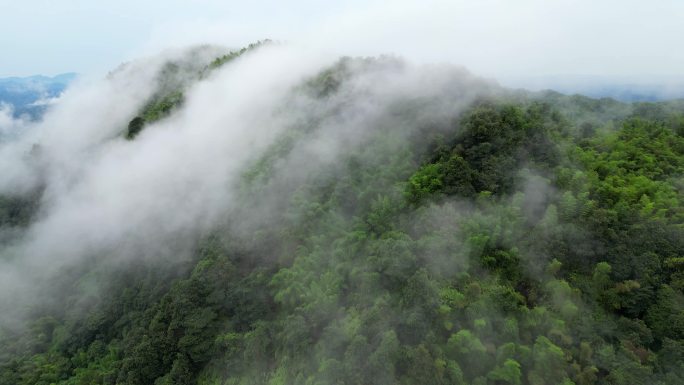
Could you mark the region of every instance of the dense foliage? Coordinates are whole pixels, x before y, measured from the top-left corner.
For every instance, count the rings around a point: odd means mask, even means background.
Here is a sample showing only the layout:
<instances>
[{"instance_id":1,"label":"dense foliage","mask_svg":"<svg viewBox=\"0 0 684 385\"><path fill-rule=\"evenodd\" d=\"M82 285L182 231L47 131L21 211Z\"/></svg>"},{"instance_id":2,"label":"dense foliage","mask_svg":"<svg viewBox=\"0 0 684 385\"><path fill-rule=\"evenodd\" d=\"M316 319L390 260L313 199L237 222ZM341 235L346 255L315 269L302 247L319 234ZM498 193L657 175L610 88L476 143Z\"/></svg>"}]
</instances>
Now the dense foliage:
<instances>
[{"instance_id":1,"label":"dense foliage","mask_svg":"<svg viewBox=\"0 0 684 385\"><path fill-rule=\"evenodd\" d=\"M246 211L267 192L269 184L280 186L286 207L271 214L268 225L246 235L234 235L228 225L198 243L194 259L173 264L138 261L114 268L95 264L65 272L61 302L35 310L29 328L0 334L0 384L356 384L591 385L684 384L684 212L681 175L684 170L684 122L680 106L668 103L631 105L576 96L509 94L480 100L446 123L424 124L411 135L396 135L393 127L381 127L367 135L363 146L353 147L294 186L278 181L280 163L316 130L317 118L288 131L244 173L242 189ZM345 59L302 87L316 97L327 98L347 78L351 59ZM0 225L25 223L27 210L20 201L4 199L0 201ZM172 93L145 107L139 127L169 112L179 94ZM84 280L94 280L104 287L105 300L84 301ZM424 100L403 106L397 116L411 126ZM217 66L233 57L233 53L211 64ZM361 61L361 69L374 63Z\"/></svg>"}]
</instances>

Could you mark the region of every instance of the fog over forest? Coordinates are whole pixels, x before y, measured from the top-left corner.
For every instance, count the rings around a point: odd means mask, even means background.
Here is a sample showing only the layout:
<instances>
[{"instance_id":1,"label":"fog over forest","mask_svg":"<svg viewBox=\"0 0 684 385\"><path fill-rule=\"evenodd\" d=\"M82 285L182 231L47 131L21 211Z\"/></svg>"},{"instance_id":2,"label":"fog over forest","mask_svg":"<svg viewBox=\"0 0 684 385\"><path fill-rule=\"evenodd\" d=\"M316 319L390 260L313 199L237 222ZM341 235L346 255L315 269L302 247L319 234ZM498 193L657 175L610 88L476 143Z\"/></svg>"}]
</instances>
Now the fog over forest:
<instances>
[{"instance_id":1,"label":"fog over forest","mask_svg":"<svg viewBox=\"0 0 684 385\"><path fill-rule=\"evenodd\" d=\"M276 40L254 38L230 45L260 23L225 25L218 19L159 26L130 51L136 53L100 72L91 67L77 76L14 78L6 84L17 102L0 104L0 384L199 384L354 384L583 385L684 384L684 101L675 67L682 55L661 51L668 38L638 52L622 42L633 36L634 47L647 47L638 33L609 29L602 38L622 43L607 48L604 56L636 59L611 69L594 44L574 46L587 37L575 24L583 14L566 2L546 7L529 0L503 14L479 4L434 1L429 13L408 0L393 7L340 5L338 15L320 13L323 23L303 23ZM681 10L669 3L615 10L616 15L662 15L661 31L677 31L671 19ZM530 65L569 41L567 57L588 73L561 75L569 67L552 56ZM490 47L494 36L503 39L496 54L458 47L464 39ZM586 16L591 32L600 24L623 26L609 17ZM504 42L514 40L527 59L518 58ZM463 27L448 24L450 11L456 21L478 16ZM596 5L594 11L606 13L608 5ZM538 36L545 25L549 42ZM568 20L553 25L566 10Z\"/></svg>"}]
</instances>

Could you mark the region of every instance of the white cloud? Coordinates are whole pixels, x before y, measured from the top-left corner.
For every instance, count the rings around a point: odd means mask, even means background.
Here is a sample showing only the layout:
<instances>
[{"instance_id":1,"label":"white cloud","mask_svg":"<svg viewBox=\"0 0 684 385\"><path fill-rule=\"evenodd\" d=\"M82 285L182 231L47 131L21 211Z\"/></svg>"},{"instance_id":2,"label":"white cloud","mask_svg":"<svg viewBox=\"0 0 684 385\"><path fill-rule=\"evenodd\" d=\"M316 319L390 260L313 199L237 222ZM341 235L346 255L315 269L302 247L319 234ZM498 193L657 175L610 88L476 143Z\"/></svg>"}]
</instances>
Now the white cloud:
<instances>
[{"instance_id":1,"label":"white cloud","mask_svg":"<svg viewBox=\"0 0 684 385\"><path fill-rule=\"evenodd\" d=\"M27 299L43 286L36 284L65 266L76 265L89 258L111 261L158 256L182 258L194 246L196 240L230 218L243 229L270 222L284 200L289 200L281 186L296 186L318 168L334 164L340 154L359 147L376 129L390 127L398 137L419 126L387 112L396 102L427 98L438 101L410 116L417 121L428 115L431 122L446 121L489 85L473 80L458 68L442 66L420 67L397 65L354 76L334 99L314 98L295 92L293 88L331 63L334 57L282 44L254 51L233 61L186 91L184 106L168 118L149 125L131 142L122 137L127 124L158 86L156 75L166 59L180 57L177 51L127 64L100 81L82 80L66 92L41 123L33 123L22 137L0 146L0 193L8 194L25 193L40 186L45 189L38 216L22 236L0 250L0 313ZM245 167L259 156L287 127L317 120L318 130L296 145L291 156L279 162L277 176L255 208L234 219L229 213L240 209L236 195Z\"/></svg>"},{"instance_id":2,"label":"white cloud","mask_svg":"<svg viewBox=\"0 0 684 385\"><path fill-rule=\"evenodd\" d=\"M125 141L122 134L128 122L156 89L156 75L162 63L173 53L128 64L101 81L84 81L70 89L45 117L44 121L30 126L22 137L0 145L0 191L7 195L23 194L40 186L45 188L40 214L21 239L0 250L0 309L7 309L17 300L16 291L30 295L35 282L72 263L77 263L90 256L139 257L160 252L166 245L188 237L192 239L215 224L232 204L232 188L247 159L258 154L283 127L271 113L293 86L321 65L320 59L289 50L273 48L247 55L189 90L184 108L172 118L152 124L133 141ZM199 64L210 62L207 57ZM183 248L175 251L182 256Z\"/></svg>"},{"instance_id":3,"label":"white cloud","mask_svg":"<svg viewBox=\"0 0 684 385\"><path fill-rule=\"evenodd\" d=\"M22 136L30 123L28 118L24 116L16 117L14 107L10 104L0 102L0 146L4 142L15 140L18 137Z\"/></svg>"}]
</instances>

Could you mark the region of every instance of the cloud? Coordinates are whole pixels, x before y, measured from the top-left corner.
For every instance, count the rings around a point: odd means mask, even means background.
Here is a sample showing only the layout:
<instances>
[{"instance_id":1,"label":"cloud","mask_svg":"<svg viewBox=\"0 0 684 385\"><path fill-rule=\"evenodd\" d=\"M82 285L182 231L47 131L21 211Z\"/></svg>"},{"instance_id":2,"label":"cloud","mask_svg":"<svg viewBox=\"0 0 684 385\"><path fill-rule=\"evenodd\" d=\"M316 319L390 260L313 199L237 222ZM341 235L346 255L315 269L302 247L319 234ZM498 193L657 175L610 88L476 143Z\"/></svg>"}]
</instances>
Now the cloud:
<instances>
[{"instance_id":1,"label":"cloud","mask_svg":"<svg viewBox=\"0 0 684 385\"><path fill-rule=\"evenodd\" d=\"M27 123L25 119L19 118L18 119L14 117L14 109L12 105L4 103L0 103L0 144L4 141L10 140L10 139L19 135Z\"/></svg>"},{"instance_id":2,"label":"cloud","mask_svg":"<svg viewBox=\"0 0 684 385\"><path fill-rule=\"evenodd\" d=\"M274 225L300 184L324 169L334 172L339 155L362 149L364 141L377 139L378 129L405 138L427 123L448 126L455 114L481 93L496 90L495 86L474 78L462 69L449 66L414 66L390 57L362 65L349 63L349 76L333 96L323 97L302 92L300 85L334 62L333 56L291 45L273 45L244 55L187 88L183 106L171 116L149 125L131 142L122 137L127 124L161 85L158 75L166 62L186 60L189 51L169 51L122 65L103 80L83 79L66 91L41 122L33 123L22 136L0 146L0 193L15 197L38 190L43 191L39 211L25 232L0 248L0 310L15 309L43 288L35 282L48 281L64 268L91 260L170 259L182 259L191 252L198 239L227 222L243 235L256 227ZM242 178L246 169L271 149L272 143L288 130L311 126L315 129L294 144L292 150L274 165L274 174L256 200L240 199ZM204 55L190 55L197 71L217 53L207 47ZM409 115L391 112L415 103L424 107ZM439 100L425 107L421 100Z\"/></svg>"},{"instance_id":3,"label":"cloud","mask_svg":"<svg viewBox=\"0 0 684 385\"><path fill-rule=\"evenodd\" d=\"M122 134L127 124L158 86L156 77L163 63L179 55L173 53L126 64L102 81L83 82L68 90L41 123L37 123L18 139L0 146L0 191L9 196L25 194L39 188L44 189L40 214L21 239L0 250L0 307L6 310L17 301L16 292L31 293L36 282L49 276L63 267L93 256L120 258L142 257L160 252L166 243L208 230L233 202L231 198L232 188L245 161L263 149L282 127L271 113L292 86L320 65L315 57L305 56L289 50L273 48L248 55L188 90L184 108L173 118L150 125L135 141L125 141ZM210 60L198 60L203 65Z\"/></svg>"}]
</instances>

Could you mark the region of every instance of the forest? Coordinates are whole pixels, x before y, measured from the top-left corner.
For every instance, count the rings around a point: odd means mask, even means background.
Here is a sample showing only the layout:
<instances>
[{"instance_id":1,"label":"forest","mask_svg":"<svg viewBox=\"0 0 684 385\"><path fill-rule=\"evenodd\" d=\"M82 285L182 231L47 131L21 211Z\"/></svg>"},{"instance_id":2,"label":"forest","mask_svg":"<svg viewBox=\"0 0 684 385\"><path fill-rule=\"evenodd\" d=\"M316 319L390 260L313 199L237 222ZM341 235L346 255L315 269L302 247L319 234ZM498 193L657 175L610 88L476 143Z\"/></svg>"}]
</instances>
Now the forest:
<instances>
[{"instance_id":1,"label":"forest","mask_svg":"<svg viewBox=\"0 0 684 385\"><path fill-rule=\"evenodd\" d=\"M299 111L261 152L251 154L231 191L235 203L210 230L194 236L188 256L173 258L174 246L166 243L162 257L112 260L97 254L62 267L37 292L45 300L27 307L20 323L0 324L0 384L255 385L407 385L411 384L514 385L672 385L684 383L684 102L629 103L556 93L504 89L456 68L439 77L431 67L416 82L433 91L396 86L403 93L387 96L401 80L414 76L400 58L342 58L304 79L279 111ZM153 135L191 103L189 90L270 43L264 42L214 59L188 77L184 66L168 62L158 73L165 81L112 140L130 146ZM8 229L0 239L0 259L9 259L8 246L38 219L47 196L42 187L28 193L0 196L0 227ZM316 162L309 155L321 147L326 155ZM376 109L358 118L374 102Z\"/></svg>"}]
</instances>

